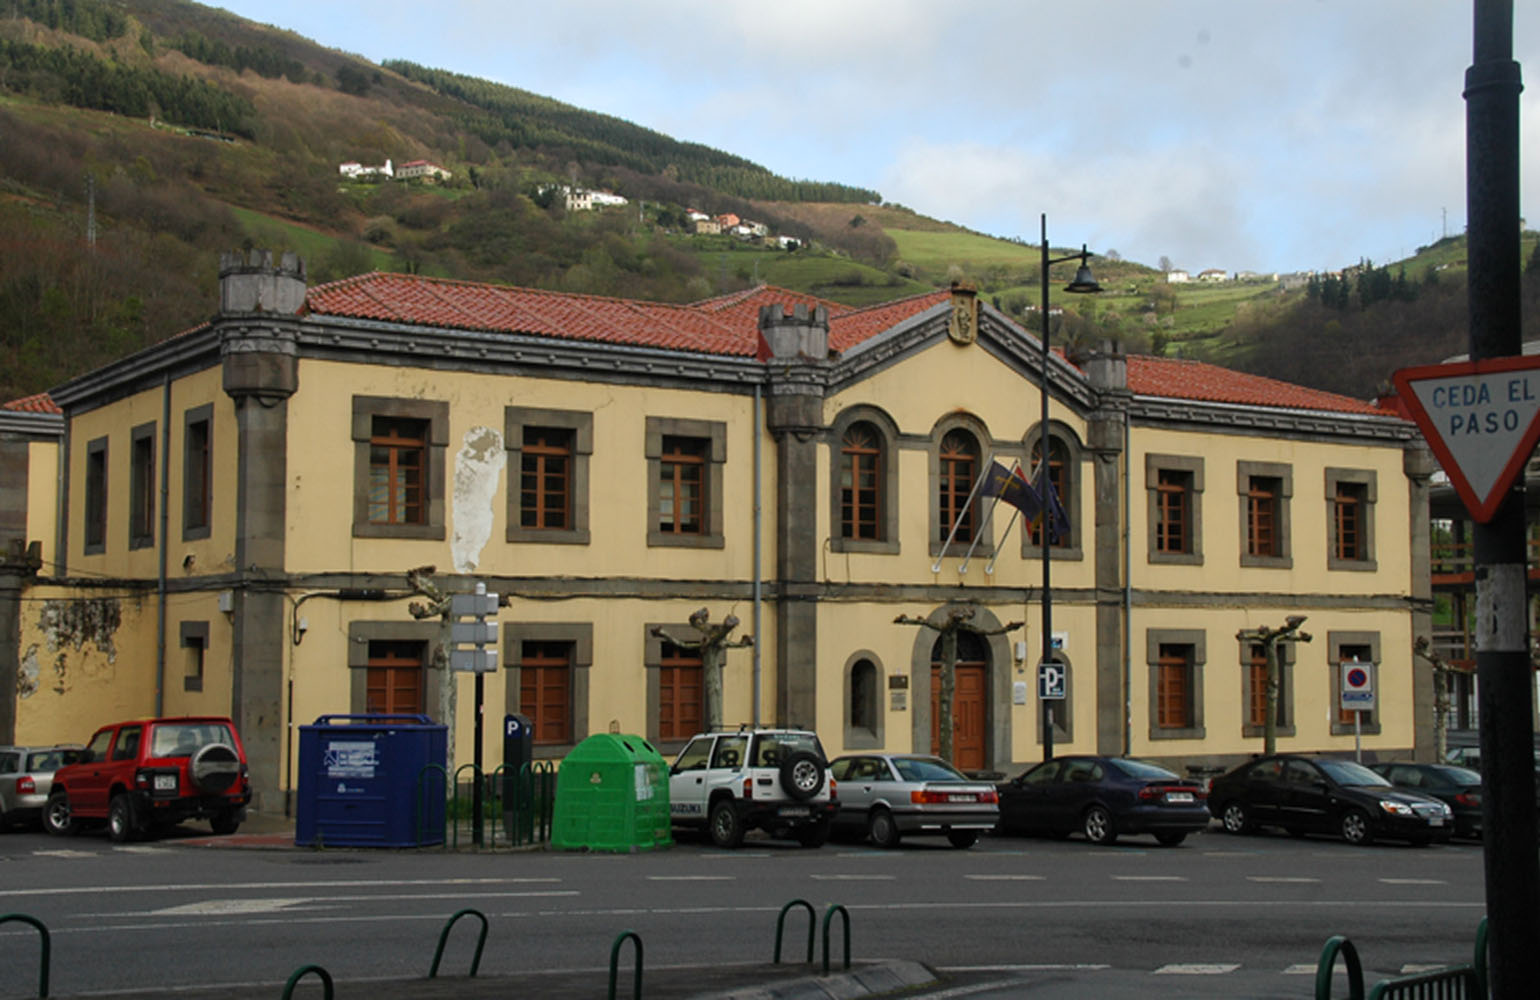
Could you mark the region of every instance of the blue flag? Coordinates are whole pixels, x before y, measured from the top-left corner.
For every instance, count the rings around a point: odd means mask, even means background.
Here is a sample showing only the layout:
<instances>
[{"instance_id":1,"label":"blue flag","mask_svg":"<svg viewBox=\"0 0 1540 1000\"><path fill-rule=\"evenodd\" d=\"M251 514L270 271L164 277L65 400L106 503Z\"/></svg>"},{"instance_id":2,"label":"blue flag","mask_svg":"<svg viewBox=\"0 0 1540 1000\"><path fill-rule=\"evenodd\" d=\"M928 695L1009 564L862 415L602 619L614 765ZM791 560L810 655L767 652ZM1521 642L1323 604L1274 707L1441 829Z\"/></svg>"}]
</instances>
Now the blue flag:
<instances>
[{"instance_id":1,"label":"blue flag","mask_svg":"<svg viewBox=\"0 0 1540 1000\"><path fill-rule=\"evenodd\" d=\"M1040 495L1018 470L1009 470L996 461L991 461L980 490L982 496L994 496L1020 510L1026 519L1030 521L1038 518L1042 515L1043 506Z\"/></svg>"},{"instance_id":2,"label":"blue flag","mask_svg":"<svg viewBox=\"0 0 1540 1000\"><path fill-rule=\"evenodd\" d=\"M1069 538L1070 526L1067 513L1061 503L1048 472L1047 463L1042 463L1039 468L1038 477L1038 494L1045 502L1050 539L1055 542L1065 541Z\"/></svg>"}]
</instances>

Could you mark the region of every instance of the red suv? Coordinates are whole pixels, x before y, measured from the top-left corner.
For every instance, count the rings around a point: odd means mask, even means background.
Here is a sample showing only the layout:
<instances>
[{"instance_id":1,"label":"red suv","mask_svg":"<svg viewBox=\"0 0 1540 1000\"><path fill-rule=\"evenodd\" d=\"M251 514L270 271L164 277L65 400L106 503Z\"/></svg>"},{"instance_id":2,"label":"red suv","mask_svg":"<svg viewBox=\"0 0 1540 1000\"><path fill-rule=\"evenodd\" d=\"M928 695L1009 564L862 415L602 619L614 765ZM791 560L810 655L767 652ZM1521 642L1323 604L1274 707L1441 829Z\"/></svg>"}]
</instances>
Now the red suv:
<instances>
[{"instance_id":1,"label":"red suv","mask_svg":"<svg viewBox=\"0 0 1540 1000\"><path fill-rule=\"evenodd\" d=\"M84 821L105 821L111 840L123 843L190 819L209 819L214 834L233 834L243 820L251 795L244 749L229 717L180 717L121 722L99 729L76 761L55 771L51 792L43 811L43 826L49 833L62 836L74 835Z\"/></svg>"}]
</instances>

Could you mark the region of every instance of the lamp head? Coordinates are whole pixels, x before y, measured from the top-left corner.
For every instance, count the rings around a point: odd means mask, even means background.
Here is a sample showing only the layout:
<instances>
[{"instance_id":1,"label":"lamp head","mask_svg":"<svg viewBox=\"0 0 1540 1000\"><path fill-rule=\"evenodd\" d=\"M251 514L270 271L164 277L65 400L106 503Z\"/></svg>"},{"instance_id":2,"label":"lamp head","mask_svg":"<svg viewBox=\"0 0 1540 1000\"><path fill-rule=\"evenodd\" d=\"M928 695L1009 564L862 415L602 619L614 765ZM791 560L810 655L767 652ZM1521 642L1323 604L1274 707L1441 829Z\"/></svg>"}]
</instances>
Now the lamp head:
<instances>
[{"instance_id":1,"label":"lamp head","mask_svg":"<svg viewBox=\"0 0 1540 1000\"><path fill-rule=\"evenodd\" d=\"M1080 264L1074 280L1063 289L1071 293L1096 293L1103 290L1094 277L1088 265L1089 252L1083 244Z\"/></svg>"}]
</instances>

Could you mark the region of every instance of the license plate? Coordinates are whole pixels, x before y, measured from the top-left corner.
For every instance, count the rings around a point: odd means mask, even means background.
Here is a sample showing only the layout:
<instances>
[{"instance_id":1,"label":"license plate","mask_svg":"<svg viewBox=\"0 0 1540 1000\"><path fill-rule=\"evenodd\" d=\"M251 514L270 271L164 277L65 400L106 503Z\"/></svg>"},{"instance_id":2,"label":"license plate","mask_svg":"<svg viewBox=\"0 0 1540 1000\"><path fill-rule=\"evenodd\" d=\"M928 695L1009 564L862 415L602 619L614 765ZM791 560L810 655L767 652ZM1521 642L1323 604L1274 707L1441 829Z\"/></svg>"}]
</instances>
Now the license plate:
<instances>
[{"instance_id":1,"label":"license plate","mask_svg":"<svg viewBox=\"0 0 1540 1000\"><path fill-rule=\"evenodd\" d=\"M948 802L977 802L977 795L964 793L948 794Z\"/></svg>"},{"instance_id":2,"label":"license plate","mask_svg":"<svg viewBox=\"0 0 1540 1000\"><path fill-rule=\"evenodd\" d=\"M1166 795L1166 801L1170 803L1190 803L1194 801L1192 793L1188 792L1168 792Z\"/></svg>"},{"instance_id":3,"label":"license plate","mask_svg":"<svg viewBox=\"0 0 1540 1000\"><path fill-rule=\"evenodd\" d=\"M810 815L810 811L808 807L781 807L778 811L779 816L794 817L806 817Z\"/></svg>"},{"instance_id":4,"label":"license plate","mask_svg":"<svg viewBox=\"0 0 1540 1000\"><path fill-rule=\"evenodd\" d=\"M154 788L158 791L176 791L177 787L177 775L173 774L159 774L154 776Z\"/></svg>"},{"instance_id":5,"label":"license plate","mask_svg":"<svg viewBox=\"0 0 1540 1000\"><path fill-rule=\"evenodd\" d=\"M1442 827L1444 824L1444 818L1440 816L1438 817L1429 817L1429 825L1435 827Z\"/></svg>"}]
</instances>

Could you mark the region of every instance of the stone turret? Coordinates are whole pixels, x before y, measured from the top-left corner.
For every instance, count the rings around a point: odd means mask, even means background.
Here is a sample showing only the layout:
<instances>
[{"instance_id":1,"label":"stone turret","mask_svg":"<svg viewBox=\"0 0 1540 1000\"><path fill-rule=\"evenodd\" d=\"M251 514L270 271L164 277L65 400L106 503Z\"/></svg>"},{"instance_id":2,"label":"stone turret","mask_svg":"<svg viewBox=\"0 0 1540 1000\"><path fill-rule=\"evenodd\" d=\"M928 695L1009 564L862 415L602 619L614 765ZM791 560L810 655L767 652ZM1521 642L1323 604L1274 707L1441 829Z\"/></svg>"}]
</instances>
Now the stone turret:
<instances>
[{"instance_id":1,"label":"stone turret","mask_svg":"<svg viewBox=\"0 0 1540 1000\"><path fill-rule=\"evenodd\" d=\"M284 252L275 268L271 251L253 250L248 253L237 251L222 254L220 260L220 310L222 314L259 312L286 315L296 315L304 306L307 284L304 262L293 252Z\"/></svg>"},{"instance_id":2,"label":"stone turret","mask_svg":"<svg viewBox=\"0 0 1540 1000\"><path fill-rule=\"evenodd\" d=\"M828 356L828 322L826 309L822 306L815 307L810 312L806 304L797 304L789 312L784 305L769 305L761 307L758 321L763 357L777 361L809 360L822 361Z\"/></svg>"}]
</instances>

